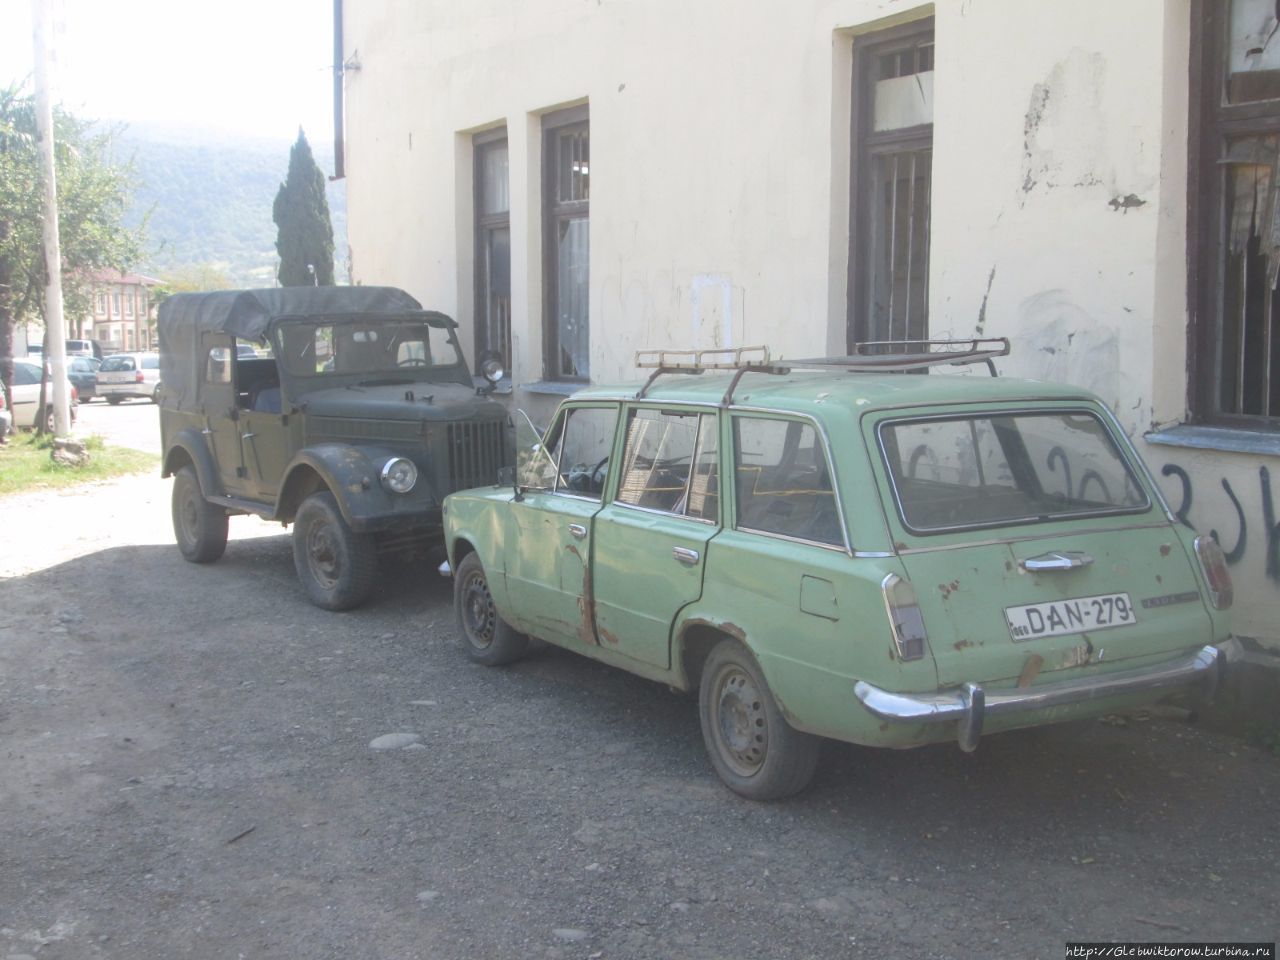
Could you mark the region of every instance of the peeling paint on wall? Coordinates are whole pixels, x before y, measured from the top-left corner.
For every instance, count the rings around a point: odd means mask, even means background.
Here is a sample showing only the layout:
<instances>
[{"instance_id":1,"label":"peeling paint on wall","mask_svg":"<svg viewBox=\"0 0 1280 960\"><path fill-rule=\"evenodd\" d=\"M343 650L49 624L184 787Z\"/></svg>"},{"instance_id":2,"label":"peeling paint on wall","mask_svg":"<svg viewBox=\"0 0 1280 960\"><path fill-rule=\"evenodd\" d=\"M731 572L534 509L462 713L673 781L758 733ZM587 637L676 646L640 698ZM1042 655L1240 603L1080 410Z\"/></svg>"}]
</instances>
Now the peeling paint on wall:
<instances>
[{"instance_id":1,"label":"peeling paint on wall","mask_svg":"<svg viewBox=\"0 0 1280 960\"><path fill-rule=\"evenodd\" d=\"M1067 58L1054 66L1044 81L1033 86L1024 120L1024 149L1020 204L1034 191L1076 185L1093 186L1103 181L1095 164L1106 155L1103 129L1097 120L1102 114L1102 98L1107 62L1102 54L1076 49Z\"/></svg>"}]
</instances>

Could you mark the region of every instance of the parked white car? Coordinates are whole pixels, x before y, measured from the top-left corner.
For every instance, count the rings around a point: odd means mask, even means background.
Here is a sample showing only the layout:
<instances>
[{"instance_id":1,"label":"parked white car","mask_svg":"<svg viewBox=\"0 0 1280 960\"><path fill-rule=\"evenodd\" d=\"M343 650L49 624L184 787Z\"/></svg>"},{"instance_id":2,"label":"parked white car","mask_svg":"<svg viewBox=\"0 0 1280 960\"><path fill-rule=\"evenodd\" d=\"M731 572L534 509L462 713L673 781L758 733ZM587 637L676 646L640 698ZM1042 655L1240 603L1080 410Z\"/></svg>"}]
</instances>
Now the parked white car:
<instances>
[{"instance_id":1,"label":"parked white car","mask_svg":"<svg viewBox=\"0 0 1280 960\"><path fill-rule=\"evenodd\" d=\"M129 398L143 398L156 403L160 382L159 356L155 353L122 353L109 356L104 359L96 377L96 394L105 398L109 404L115 405Z\"/></svg>"},{"instance_id":2,"label":"parked white car","mask_svg":"<svg viewBox=\"0 0 1280 960\"><path fill-rule=\"evenodd\" d=\"M12 415L14 428L30 428L36 425L40 396L41 368L39 364L24 360L14 359L14 375L11 387L13 404ZM46 398L45 412L47 429L53 430L53 412L51 392ZM72 400L71 417L75 420L75 403L77 396L74 386L68 383L69 394Z\"/></svg>"}]
</instances>

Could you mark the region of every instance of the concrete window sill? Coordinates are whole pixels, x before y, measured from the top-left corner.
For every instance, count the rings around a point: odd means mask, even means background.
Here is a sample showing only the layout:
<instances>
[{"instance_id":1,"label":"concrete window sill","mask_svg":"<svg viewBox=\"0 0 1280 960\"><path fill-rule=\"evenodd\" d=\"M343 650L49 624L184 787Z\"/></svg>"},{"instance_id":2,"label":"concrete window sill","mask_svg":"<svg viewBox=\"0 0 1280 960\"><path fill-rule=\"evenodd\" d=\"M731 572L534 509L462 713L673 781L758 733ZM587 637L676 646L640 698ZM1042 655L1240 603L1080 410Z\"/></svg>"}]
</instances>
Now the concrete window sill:
<instances>
[{"instance_id":1,"label":"concrete window sill","mask_svg":"<svg viewBox=\"0 0 1280 960\"><path fill-rule=\"evenodd\" d=\"M1274 432L1233 428L1182 424L1145 434L1144 439L1149 443L1181 447L1258 455L1280 457L1280 433Z\"/></svg>"}]
</instances>

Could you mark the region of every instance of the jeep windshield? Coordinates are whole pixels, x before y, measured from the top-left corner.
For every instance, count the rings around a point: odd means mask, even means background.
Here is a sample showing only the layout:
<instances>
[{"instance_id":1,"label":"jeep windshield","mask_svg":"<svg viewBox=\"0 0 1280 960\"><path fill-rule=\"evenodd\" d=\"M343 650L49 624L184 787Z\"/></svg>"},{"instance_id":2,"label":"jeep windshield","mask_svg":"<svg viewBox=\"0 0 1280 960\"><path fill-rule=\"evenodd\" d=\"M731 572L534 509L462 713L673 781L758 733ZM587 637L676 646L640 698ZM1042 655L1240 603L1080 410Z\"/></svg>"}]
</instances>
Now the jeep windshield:
<instances>
[{"instance_id":1,"label":"jeep windshield","mask_svg":"<svg viewBox=\"0 0 1280 960\"><path fill-rule=\"evenodd\" d=\"M332 377L350 383L355 376L361 384L408 383L423 380L469 381L453 330L449 326L422 319L382 319L363 317L283 322L278 328L279 356L288 374L301 377Z\"/></svg>"},{"instance_id":2,"label":"jeep windshield","mask_svg":"<svg viewBox=\"0 0 1280 960\"><path fill-rule=\"evenodd\" d=\"M1101 420L1089 411L1062 411L892 420L879 425L879 437L904 525L916 533L929 533L968 528L1006 526L1077 517L1143 512L1151 506L1148 496Z\"/></svg>"}]
</instances>

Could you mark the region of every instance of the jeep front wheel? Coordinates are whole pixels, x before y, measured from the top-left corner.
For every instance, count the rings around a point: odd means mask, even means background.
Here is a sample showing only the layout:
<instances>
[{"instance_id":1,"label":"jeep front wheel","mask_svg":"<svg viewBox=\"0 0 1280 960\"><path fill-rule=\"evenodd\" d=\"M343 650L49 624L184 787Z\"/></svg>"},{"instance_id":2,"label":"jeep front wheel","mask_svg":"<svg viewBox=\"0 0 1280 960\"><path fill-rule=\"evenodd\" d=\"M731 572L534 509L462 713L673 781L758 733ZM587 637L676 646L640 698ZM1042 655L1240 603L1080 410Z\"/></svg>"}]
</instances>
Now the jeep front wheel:
<instances>
[{"instance_id":1,"label":"jeep front wheel","mask_svg":"<svg viewBox=\"0 0 1280 960\"><path fill-rule=\"evenodd\" d=\"M752 800L775 800L795 794L807 786L815 771L818 757L819 739L791 728L782 714L756 661L739 642L727 639L715 646L704 665L699 692L699 713L705 744L717 774L732 791Z\"/></svg>"},{"instance_id":2,"label":"jeep front wheel","mask_svg":"<svg viewBox=\"0 0 1280 960\"><path fill-rule=\"evenodd\" d=\"M172 494L172 515L176 541L184 558L192 563L210 563L220 558L224 552L228 533L228 517L225 510L206 501L194 468L189 465L181 468L175 476Z\"/></svg>"},{"instance_id":3,"label":"jeep front wheel","mask_svg":"<svg viewBox=\"0 0 1280 960\"><path fill-rule=\"evenodd\" d=\"M293 536L293 550L297 574L311 601L319 607L335 611L351 609L363 603L371 592L376 572L376 548L372 534L353 532L344 519L333 495L326 491L313 494L304 500L295 517Z\"/></svg>"}]
</instances>

